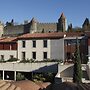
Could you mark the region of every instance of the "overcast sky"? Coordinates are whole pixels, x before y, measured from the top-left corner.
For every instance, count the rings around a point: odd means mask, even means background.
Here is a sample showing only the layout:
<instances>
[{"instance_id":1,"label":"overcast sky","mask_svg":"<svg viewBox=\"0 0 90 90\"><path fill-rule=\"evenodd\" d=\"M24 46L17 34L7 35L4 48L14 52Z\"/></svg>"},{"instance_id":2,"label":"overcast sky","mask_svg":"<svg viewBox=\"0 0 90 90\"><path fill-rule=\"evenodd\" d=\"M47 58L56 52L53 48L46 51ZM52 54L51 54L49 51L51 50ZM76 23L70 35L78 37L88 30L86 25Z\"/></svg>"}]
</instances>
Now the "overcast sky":
<instances>
[{"instance_id":1,"label":"overcast sky","mask_svg":"<svg viewBox=\"0 0 90 90\"><path fill-rule=\"evenodd\" d=\"M59 18L61 13L63 12L67 19L67 24L72 23L74 27L77 26L81 26L84 21L86 17L90 19L90 0L0 0L0 20L4 22L4 23L8 21L11 21L11 19L14 19L14 21L19 23L23 23L24 20L31 20L33 16L34 17L36 18L38 22L57 22L58 18Z\"/></svg>"}]
</instances>

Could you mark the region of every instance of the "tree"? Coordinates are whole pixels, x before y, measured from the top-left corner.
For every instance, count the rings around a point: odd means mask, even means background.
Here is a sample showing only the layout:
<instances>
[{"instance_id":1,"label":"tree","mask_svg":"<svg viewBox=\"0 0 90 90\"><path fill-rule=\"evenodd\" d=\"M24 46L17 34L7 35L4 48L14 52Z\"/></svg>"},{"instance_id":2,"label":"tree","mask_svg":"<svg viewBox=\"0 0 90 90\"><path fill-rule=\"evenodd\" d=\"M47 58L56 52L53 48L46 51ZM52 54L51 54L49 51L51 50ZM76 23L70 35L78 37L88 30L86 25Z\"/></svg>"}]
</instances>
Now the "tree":
<instances>
[{"instance_id":1,"label":"tree","mask_svg":"<svg viewBox=\"0 0 90 90\"><path fill-rule=\"evenodd\" d=\"M74 60L75 58L74 67L73 78L73 82L76 83L81 83L82 81L82 75L81 62L79 49L78 37L76 40L76 47L75 56Z\"/></svg>"},{"instance_id":2,"label":"tree","mask_svg":"<svg viewBox=\"0 0 90 90\"><path fill-rule=\"evenodd\" d=\"M17 73L16 77L17 81L24 80L25 80L25 78L23 74L19 73Z\"/></svg>"}]
</instances>

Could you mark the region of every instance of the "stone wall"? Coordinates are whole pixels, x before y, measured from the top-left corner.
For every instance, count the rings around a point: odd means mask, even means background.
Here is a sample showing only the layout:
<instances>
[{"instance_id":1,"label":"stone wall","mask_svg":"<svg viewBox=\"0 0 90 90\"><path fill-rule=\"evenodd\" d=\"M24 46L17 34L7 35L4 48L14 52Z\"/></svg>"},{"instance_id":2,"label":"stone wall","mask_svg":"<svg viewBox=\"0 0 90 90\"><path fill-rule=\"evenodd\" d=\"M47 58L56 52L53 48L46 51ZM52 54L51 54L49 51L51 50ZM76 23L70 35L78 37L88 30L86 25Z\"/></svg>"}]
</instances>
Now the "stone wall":
<instances>
[{"instance_id":1,"label":"stone wall","mask_svg":"<svg viewBox=\"0 0 90 90\"><path fill-rule=\"evenodd\" d=\"M0 60L2 60L1 57L2 54L4 57L5 62L6 61L11 58L12 55L14 58L17 58L17 51L15 50L0 50Z\"/></svg>"},{"instance_id":2,"label":"stone wall","mask_svg":"<svg viewBox=\"0 0 90 90\"><path fill-rule=\"evenodd\" d=\"M56 31L62 31L61 28L59 26L61 25L61 23L39 23L39 22L32 22L31 20L29 23L26 24L22 24L22 25L14 25L14 24L11 24L4 27L4 36L10 36L10 35L18 35L18 34L22 34L22 33L34 33L34 32L43 32L44 33L44 32L56 32ZM59 29L59 30L56 29ZM58 27L57 27L58 26ZM59 28L58 28L59 27Z\"/></svg>"},{"instance_id":3,"label":"stone wall","mask_svg":"<svg viewBox=\"0 0 90 90\"><path fill-rule=\"evenodd\" d=\"M37 23L37 32L42 32L44 29L44 32L50 32L48 31L52 32L57 31L57 24L55 23Z\"/></svg>"},{"instance_id":4,"label":"stone wall","mask_svg":"<svg viewBox=\"0 0 90 90\"><path fill-rule=\"evenodd\" d=\"M9 35L7 36L12 35L16 35L24 33L24 26L22 25L14 25L16 26L13 25L11 26L6 26L4 27L4 31L3 35L5 36Z\"/></svg>"},{"instance_id":5,"label":"stone wall","mask_svg":"<svg viewBox=\"0 0 90 90\"><path fill-rule=\"evenodd\" d=\"M3 34L4 36L9 36L12 35L13 36L13 35L19 35L19 34L23 34L23 33L32 33L32 32L54 32L57 31L57 24L56 23L37 23L37 25L34 27L32 24L33 23L23 24L23 25L10 25L10 26L6 26L4 27L4 31ZM33 29L32 29L33 26ZM36 27L36 26L38 26ZM35 29L35 30L34 30Z\"/></svg>"}]
</instances>

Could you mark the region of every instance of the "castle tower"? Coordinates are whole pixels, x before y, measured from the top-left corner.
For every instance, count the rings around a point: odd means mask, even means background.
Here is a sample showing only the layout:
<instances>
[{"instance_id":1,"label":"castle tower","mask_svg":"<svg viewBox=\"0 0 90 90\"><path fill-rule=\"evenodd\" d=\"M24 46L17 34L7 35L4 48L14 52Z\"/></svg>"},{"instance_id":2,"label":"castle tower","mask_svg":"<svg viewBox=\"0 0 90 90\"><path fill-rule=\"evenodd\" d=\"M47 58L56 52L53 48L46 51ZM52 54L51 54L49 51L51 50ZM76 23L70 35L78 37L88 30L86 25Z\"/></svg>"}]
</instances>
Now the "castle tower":
<instances>
[{"instance_id":1,"label":"castle tower","mask_svg":"<svg viewBox=\"0 0 90 90\"><path fill-rule=\"evenodd\" d=\"M57 29L58 33L60 31L65 32L66 28L66 18L63 13L62 13L59 19L58 18Z\"/></svg>"},{"instance_id":2,"label":"castle tower","mask_svg":"<svg viewBox=\"0 0 90 90\"><path fill-rule=\"evenodd\" d=\"M0 37L2 37L3 33L4 25L0 20Z\"/></svg>"},{"instance_id":3,"label":"castle tower","mask_svg":"<svg viewBox=\"0 0 90 90\"><path fill-rule=\"evenodd\" d=\"M83 29L86 30L88 29L89 24L89 20L90 19L86 18L82 26Z\"/></svg>"},{"instance_id":4,"label":"castle tower","mask_svg":"<svg viewBox=\"0 0 90 90\"><path fill-rule=\"evenodd\" d=\"M34 33L37 32L37 22L34 17L33 19L32 17L31 24L30 33Z\"/></svg>"}]
</instances>

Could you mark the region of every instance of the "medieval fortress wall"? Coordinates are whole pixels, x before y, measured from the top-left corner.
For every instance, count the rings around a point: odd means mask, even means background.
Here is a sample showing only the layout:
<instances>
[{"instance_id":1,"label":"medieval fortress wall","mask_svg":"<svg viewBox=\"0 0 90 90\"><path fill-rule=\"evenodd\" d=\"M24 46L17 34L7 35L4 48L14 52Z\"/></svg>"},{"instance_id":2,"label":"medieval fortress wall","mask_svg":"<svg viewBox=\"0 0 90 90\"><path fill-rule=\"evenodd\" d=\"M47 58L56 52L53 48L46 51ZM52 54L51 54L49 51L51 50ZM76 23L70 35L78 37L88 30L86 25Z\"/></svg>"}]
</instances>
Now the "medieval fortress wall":
<instances>
[{"instance_id":1,"label":"medieval fortress wall","mask_svg":"<svg viewBox=\"0 0 90 90\"><path fill-rule=\"evenodd\" d=\"M37 32L38 33L51 32L55 32L59 31L57 32L61 31L61 32L65 31L66 27L66 19L63 13L62 13L58 20L58 22L52 23L42 23L38 22L35 18L32 18L32 20L28 22L23 23L25 24L17 25L13 24L15 23L13 19L12 18L11 22L7 22L6 25L0 24L0 36L15 36L16 34L16 36L21 34L30 33L36 33Z\"/></svg>"},{"instance_id":2,"label":"medieval fortress wall","mask_svg":"<svg viewBox=\"0 0 90 90\"><path fill-rule=\"evenodd\" d=\"M37 26L37 31L40 32L53 32L57 31L57 23L38 23Z\"/></svg>"},{"instance_id":3,"label":"medieval fortress wall","mask_svg":"<svg viewBox=\"0 0 90 90\"><path fill-rule=\"evenodd\" d=\"M18 25L14 26L8 26L4 27L4 32L2 33L6 36L9 35L7 36L12 35L15 34L13 35L22 34L24 31L24 26L22 25Z\"/></svg>"}]
</instances>

